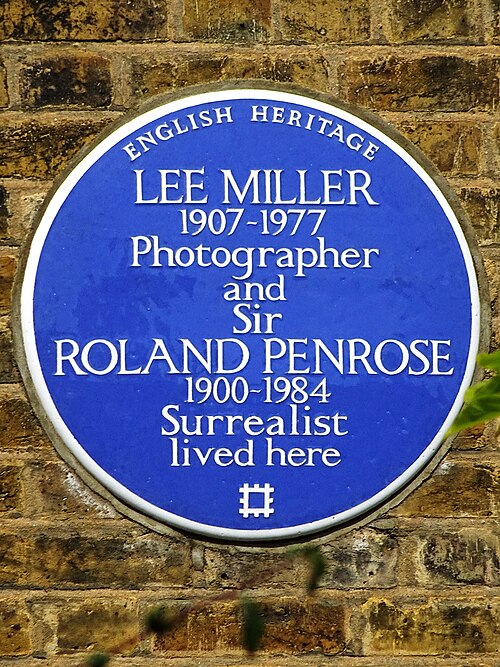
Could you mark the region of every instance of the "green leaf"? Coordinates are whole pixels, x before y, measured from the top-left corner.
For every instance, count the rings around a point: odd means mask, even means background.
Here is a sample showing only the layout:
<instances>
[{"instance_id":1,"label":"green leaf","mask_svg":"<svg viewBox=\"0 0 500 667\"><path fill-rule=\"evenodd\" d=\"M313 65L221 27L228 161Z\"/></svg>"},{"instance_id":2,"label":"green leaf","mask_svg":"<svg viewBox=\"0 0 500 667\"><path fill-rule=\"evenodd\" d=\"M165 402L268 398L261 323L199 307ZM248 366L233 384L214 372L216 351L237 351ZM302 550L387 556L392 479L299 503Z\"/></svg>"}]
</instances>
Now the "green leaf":
<instances>
[{"instance_id":1,"label":"green leaf","mask_svg":"<svg viewBox=\"0 0 500 667\"><path fill-rule=\"evenodd\" d=\"M326 560L318 547L306 547L304 550L304 554L310 566L310 576L307 582L307 592L311 593L317 589L319 584L319 581L324 574L327 568L326 564Z\"/></svg>"},{"instance_id":2,"label":"green leaf","mask_svg":"<svg viewBox=\"0 0 500 667\"><path fill-rule=\"evenodd\" d=\"M490 354L479 354L477 358L478 363L482 368L493 370L500 373L500 349Z\"/></svg>"},{"instance_id":3,"label":"green leaf","mask_svg":"<svg viewBox=\"0 0 500 667\"><path fill-rule=\"evenodd\" d=\"M317 546L292 546L287 549L287 552L292 556L299 556L303 557L307 560L310 567L310 575L306 585L307 592L311 593L317 589L321 578L326 571L327 567L326 560L320 550Z\"/></svg>"},{"instance_id":4,"label":"green leaf","mask_svg":"<svg viewBox=\"0 0 500 667\"><path fill-rule=\"evenodd\" d=\"M466 392L464 396L464 402L467 404L472 404L483 398L487 398L493 395L500 394L500 376L496 376L492 378L478 383L470 387Z\"/></svg>"},{"instance_id":5,"label":"green leaf","mask_svg":"<svg viewBox=\"0 0 500 667\"><path fill-rule=\"evenodd\" d=\"M91 655L87 660L85 664L89 667L103 667L109 663L110 659L109 655L105 653L98 652Z\"/></svg>"},{"instance_id":6,"label":"green leaf","mask_svg":"<svg viewBox=\"0 0 500 667\"><path fill-rule=\"evenodd\" d=\"M168 612L164 605L154 608L147 613L145 620L146 629L148 632L161 635L171 630L175 622L175 618L172 614Z\"/></svg>"},{"instance_id":7,"label":"green leaf","mask_svg":"<svg viewBox=\"0 0 500 667\"><path fill-rule=\"evenodd\" d=\"M500 416L500 375L488 380L484 381L473 386L466 392L464 399L465 405L454 421L447 434L450 435L456 432L485 422Z\"/></svg>"},{"instance_id":8,"label":"green leaf","mask_svg":"<svg viewBox=\"0 0 500 667\"><path fill-rule=\"evenodd\" d=\"M243 598L241 602L243 615L242 641L245 649L251 655L255 653L260 646L265 627L265 621L259 605L249 598Z\"/></svg>"}]
</instances>

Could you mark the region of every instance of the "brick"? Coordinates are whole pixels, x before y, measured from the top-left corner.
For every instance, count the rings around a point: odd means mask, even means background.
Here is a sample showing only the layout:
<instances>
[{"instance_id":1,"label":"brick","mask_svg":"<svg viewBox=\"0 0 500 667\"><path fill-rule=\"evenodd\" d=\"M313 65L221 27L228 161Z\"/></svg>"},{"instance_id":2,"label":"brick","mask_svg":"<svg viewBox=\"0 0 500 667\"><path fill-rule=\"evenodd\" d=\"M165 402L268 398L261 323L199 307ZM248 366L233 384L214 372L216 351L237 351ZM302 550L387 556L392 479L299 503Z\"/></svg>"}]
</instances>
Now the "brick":
<instances>
[{"instance_id":1,"label":"brick","mask_svg":"<svg viewBox=\"0 0 500 667\"><path fill-rule=\"evenodd\" d=\"M202 572L200 576L200 585L208 585L220 588L232 588L236 585L241 585L246 588L266 587L270 585L295 585L297 580L306 582L308 574L308 565L302 558L291 558L289 554L285 554L273 551L257 553L230 549L229 556L227 549L220 549L204 548Z\"/></svg>"},{"instance_id":2,"label":"brick","mask_svg":"<svg viewBox=\"0 0 500 667\"><path fill-rule=\"evenodd\" d=\"M30 582L29 568L31 562L30 553L30 547L29 543L24 536L16 534L0 534L0 585L7 587L18 586L23 586Z\"/></svg>"},{"instance_id":3,"label":"brick","mask_svg":"<svg viewBox=\"0 0 500 667\"><path fill-rule=\"evenodd\" d=\"M164 59L152 57L145 59L141 57L132 60L132 68L131 81L133 98L140 96L149 96L171 90L178 86L192 85L209 80L219 80L222 76L222 57L203 54L196 56L192 55L180 59L172 54Z\"/></svg>"},{"instance_id":4,"label":"brick","mask_svg":"<svg viewBox=\"0 0 500 667\"><path fill-rule=\"evenodd\" d=\"M336 539L331 545L324 545L322 551L327 563L327 570L321 581L321 588L361 588L393 586L396 581L396 567L398 555L397 541L389 534L378 531L363 531L349 534L345 537ZM204 552L200 585L233 588L237 582L245 588L252 588L282 585L300 585L304 590L309 574L309 567L306 560L299 556L291 558L290 554L243 552L239 550L231 550L229 559L227 550L217 550L206 548Z\"/></svg>"},{"instance_id":5,"label":"brick","mask_svg":"<svg viewBox=\"0 0 500 667\"><path fill-rule=\"evenodd\" d=\"M478 175L481 171L481 156L483 152L482 133L481 129L472 123L459 121L451 122L418 121L410 122L404 122L398 125L398 129L412 142L416 144L436 165L440 171L452 175L462 175L467 176Z\"/></svg>"},{"instance_id":6,"label":"brick","mask_svg":"<svg viewBox=\"0 0 500 667\"><path fill-rule=\"evenodd\" d=\"M410 602L400 603L382 599L370 599L362 607L367 623L364 645L365 654L398 655L437 655L443 652L492 653L498 651L498 634L500 630L499 608L498 604L485 599L459 600L442 600L430 599L424 602Z\"/></svg>"},{"instance_id":7,"label":"brick","mask_svg":"<svg viewBox=\"0 0 500 667\"><path fill-rule=\"evenodd\" d=\"M329 81L329 65L327 60L324 56L307 53L308 54L295 54L272 57L266 56L259 59L244 57L224 60L223 78L255 78L287 83L293 83L323 90L328 89Z\"/></svg>"},{"instance_id":8,"label":"brick","mask_svg":"<svg viewBox=\"0 0 500 667\"><path fill-rule=\"evenodd\" d=\"M337 603L326 601L299 601L286 599L275 603L268 602L264 606L264 615L266 619L266 630L262 649L266 651L293 654L315 651L325 655L334 655L342 652L345 647L345 613L343 607Z\"/></svg>"},{"instance_id":9,"label":"brick","mask_svg":"<svg viewBox=\"0 0 500 667\"><path fill-rule=\"evenodd\" d=\"M168 602L164 605L168 617L175 621L171 630L164 634L155 636L154 647L157 652L199 651L204 652L218 650L241 650L241 624L240 607L237 601L222 602L200 601L194 605L178 602Z\"/></svg>"},{"instance_id":10,"label":"brick","mask_svg":"<svg viewBox=\"0 0 500 667\"><path fill-rule=\"evenodd\" d=\"M88 536L76 532L61 537L50 532L42 533L36 537L34 545L34 560L32 567L34 580L39 586L66 587L115 587L138 588L153 584L185 585L189 579L189 553L186 545L155 534L122 534L115 536L109 534Z\"/></svg>"},{"instance_id":11,"label":"brick","mask_svg":"<svg viewBox=\"0 0 500 667\"><path fill-rule=\"evenodd\" d=\"M500 542L498 528L494 526L487 530L476 527L458 529L454 531L443 529L439 531L428 530L419 534L402 547L414 555L414 571L417 575L418 582L425 585L476 584L491 586L498 586L500 582Z\"/></svg>"},{"instance_id":12,"label":"brick","mask_svg":"<svg viewBox=\"0 0 500 667\"><path fill-rule=\"evenodd\" d=\"M240 0L236 2L229 0L184 0L183 26L185 35L189 39L196 39L213 40L223 42L253 42L265 40L268 35L270 28L271 15L270 0Z\"/></svg>"},{"instance_id":13,"label":"brick","mask_svg":"<svg viewBox=\"0 0 500 667\"><path fill-rule=\"evenodd\" d=\"M500 346L500 252L495 248L489 248L484 251L488 253L483 259L490 295L490 300L492 311L492 315L491 326L492 334L490 342L490 348L492 351ZM498 447L499 441L499 432L495 431L495 440Z\"/></svg>"},{"instance_id":14,"label":"brick","mask_svg":"<svg viewBox=\"0 0 500 667\"><path fill-rule=\"evenodd\" d=\"M48 3L36 2L29 0L6 0L0 4L0 39L72 41L77 40L127 41L131 40L164 39L168 37L166 8L168 4L160 0L135 0L129 3L118 0L102 0L97 3L92 0L82 0L77 3L69 3L62 0L55 0Z\"/></svg>"},{"instance_id":15,"label":"brick","mask_svg":"<svg viewBox=\"0 0 500 667\"><path fill-rule=\"evenodd\" d=\"M498 510L498 501L500 497L500 487L498 471L493 464L464 462L444 462L434 472L431 477L412 493L392 512L400 516L457 517L483 517L494 516Z\"/></svg>"},{"instance_id":16,"label":"brick","mask_svg":"<svg viewBox=\"0 0 500 667\"><path fill-rule=\"evenodd\" d=\"M80 54L76 56L60 55L41 59L33 63L23 63L20 70L20 88L24 105L34 108L49 106L68 106L104 108L110 105L112 97L112 88L110 66L109 60L100 56L89 54Z\"/></svg>"},{"instance_id":17,"label":"brick","mask_svg":"<svg viewBox=\"0 0 500 667\"><path fill-rule=\"evenodd\" d=\"M20 381L20 375L14 358L14 354L12 336L7 318L0 318L0 383L16 382Z\"/></svg>"},{"instance_id":18,"label":"brick","mask_svg":"<svg viewBox=\"0 0 500 667\"><path fill-rule=\"evenodd\" d=\"M464 207L470 218L478 239L478 243L486 245L500 243L500 188L492 187L488 188L480 187L472 187L470 188L463 188L459 191L459 195Z\"/></svg>"},{"instance_id":19,"label":"brick","mask_svg":"<svg viewBox=\"0 0 500 667\"><path fill-rule=\"evenodd\" d=\"M14 278L17 266L17 257L8 253L7 255L0 255L0 315L5 315L9 313L11 308L11 292Z\"/></svg>"},{"instance_id":20,"label":"brick","mask_svg":"<svg viewBox=\"0 0 500 667\"><path fill-rule=\"evenodd\" d=\"M338 66L340 95L349 101L378 110L403 111L415 110L420 111L453 111L492 110L498 105L499 97L497 74L499 59L484 57L478 60L466 59L457 56L429 55L418 59L390 56L379 57L371 59L361 58L349 58Z\"/></svg>"},{"instance_id":21,"label":"brick","mask_svg":"<svg viewBox=\"0 0 500 667\"><path fill-rule=\"evenodd\" d=\"M497 448L498 442L498 432L500 424L498 420L494 420L485 424L474 426L459 433L453 442L452 446L453 450L468 451L475 451L488 448L489 449Z\"/></svg>"},{"instance_id":22,"label":"brick","mask_svg":"<svg viewBox=\"0 0 500 667\"><path fill-rule=\"evenodd\" d=\"M398 556L398 547L397 542L390 534L372 531L356 532L334 541L331 546L324 546L323 553L327 562L327 570L321 581L322 588L364 588L393 586L396 582L396 571Z\"/></svg>"},{"instance_id":23,"label":"brick","mask_svg":"<svg viewBox=\"0 0 500 667\"><path fill-rule=\"evenodd\" d=\"M495 124L493 129L495 149L496 151L496 162L497 172L500 173L500 123Z\"/></svg>"},{"instance_id":24,"label":"brick","mask_svg":"<svg viewBox=\"0 0 500 667\"><path fill-rule=\"evenodd\" d=\"M345 642L345 611L340 605L326 601L299 601L288 598L282 598L275 600L267 600L261 603L261 609L266 625L261 648L263 652L294 654L313 651L326 655L335 655L343 649ZM167 607L169 612L180 619L173 630L155 640L155 649L161 652L186 651L204 651L241 650L241 609L238 601L220 602L207 602L206 604L198 603L186 611L181 602Z\"/></svg>"},{"instance_id":25,"label":"brick","mask_svg":"<svg viewBox=\"0 0 500 667\"><path fill-rule=\"evenodd\" d=\"M29 654L31 650L29 634L29 618L25 609L19 604L7 599L0 600L0 656L20 656Z\"/></svg>"},{"instance_id":26,"label":"brick","mask_svg":"<svg viewBox=\"0 0 500 667\"><path fill-rule=\"evenodd\" d=\"M281 30L283 39L301 43L305 42L314 44L331 42L354 43L367 41L370 37L370 4L368 0L340 0L336 2L334 10L328 0L281 0Z\"/></svg>"},{"instance_id":27,"label":"brick","mask_svg":"<svg viewBox=\"0 0 500 667\"><path fill-rule=\"evenodd\" d=\"M461 0L393 0L388 3L389 17L387 35L391 41L402 42L441 42L482 43L481 30L474 20L474 3Z\"/></svg>"},{"instance_id":28,"label":"brick","mask_svg":"<svg viewBox=\"0 0 500 667\"><path fill-rule=\"evenodd\" d=\"M492 24L493 30L493 42L497 44L500 43L500 0L491 0L492 11L493 15L493 20Z\"/></svg>"},{"instance_id":29,"label":"brick","mask_svg":"<svg viewBox=\"0 0 500 667\"><path fill-rule=\"evenodd\" d=\"M89 121L91 120L77 121L49 118L45 122L37 119L29 120L22 122L3 123L0 129L0 177L20 177L40 179L52 179L66 167L68 163L84 145L88 144L109 122L105 120Z\"/></svg>"},{"instance_id":30,"label":"brick","mask_svg":"<svg viewBox=\"0 0 500 667\"><path fill-rule=\"evenodd\" d=\"M23 492L21 480L21 468L18 466L0 466L0 512L9 512L16 511L20 513L23 511Z\"/></svg>"},{"instance_id":31,"label":"brick","mask_svg":"<svg viewBox=\"0 0 500 667\"><path fill-rule=\"evenodd\" d=\"M53 655L57 647L57 626L58 618L57 613L59 600L50 599L50 601L43 596L35 596L27 598L27 606L31 621L31 639L34 658L39 661ZM74 663L69 667L74 667ZM67 600L63 602L66 604Z\"/></svg>"},{"instance_id":32,"label":"brick","mask_svg":"<svg viewBox=\"0 0 500 667\"><path fill-rule=\"evenodd\" d=\"M0 107L7 107L9 104L9 98L7 84L7 75L4 63L0 60Z\"/></svg>"},{"instance_id":33,"label":"brick","mask_svg":"<svg viewBox=\"0 0 500 667\"><path fill-rule=\"evenodd\" d=\"M14 450L30 447L37 446L42 442L49 444L47 439L44 435L37 420L34 415L27 401L16 393L7 392L7 388L2 389L0 386L0 448Z\"/></svg>"},{"instance_id":34,"label":"brick","mask_svg":"<svg viewBox=\"0 0 500 667\"><path fill-rule=\"evenodd\" d=\"M327 60L323 56L307 55L299 55L280 57L268 55L251 57L243 54L229 55L220 55L194 54L181 58L174 56L168 58L132 59L132 84L134 100L138 96L149 96L184 86L202 83L208 80L217 80L255 78L309 85L323 90L328 87L329 68Z\"/></svg>"},{"instance_id":35,"label":"brick","mask_svg":"<svg viewBox=\"0 0 500 667\"><path fill-rule=\"evenodd\" d=\"M496 247L487 247L482 249L483 258L482 256L489 292L490 302L493 314L497 314L500 308L500 304L498 303L500 295L500 253Z\"/></svg>"},{"instance_id":36,"label":"brick","mask_svg":"<svg viewBox=\"0 0 500 667\"><path fill-rule=\"evenodd\" d=\"M9 218L13 217L11 211L9 204L9 193L6 188L2 185L0 185L0 239L5 240L8 236Z\"/></svg>"},{"instance_id":37,"label":"brick","mask_svg":"<svg viewBox=\"0 0 500 667\"><path fill-rule=\"evenodd\" d=\"M113 650L120 647L120 652L132 651L138 643L139 635L139 629L137 613L135 602L98 602L94 600L90 600L83 603L64 605L59 614L58 627L57 631L59 652L88 651L104 651Z\"/></svg>"},{"instance_id":38,"label":"brick","mask_svg":"<svg viewBox=\"0 0 500 667\"><path fill-rule=\"evenodd\" d=\"M25 239L28 231L32 226L45 197L47 193L47 189L40 188L29 183L22 183L11 181L6 185L0 185L0 244L13 246L21 244Z\"/></svg>"},{"instance_id":39,"label":"brick","mask_svg":"<svg viewBox=\"0 0 500 667\"><path fill-rule=\"evenodd\" d=\"M60 515L66 518L70 515L74 515L79 518L115 518L119 516L110 504L91 491L65 464L52 462L32 464L28 469L31 485L30 508L30 516L43 517L52 517Z\"/></svg>"},{"instance_id":40,"label":"brick","mask_svg":"<svg viewBox=\"0 0 500 667\"><path fill-rule=\"evenodd\" d=\"M497 315L492 318L492 327L491 348L492 350L500 348L500 316Z\"/></svg>"}]
</instances>

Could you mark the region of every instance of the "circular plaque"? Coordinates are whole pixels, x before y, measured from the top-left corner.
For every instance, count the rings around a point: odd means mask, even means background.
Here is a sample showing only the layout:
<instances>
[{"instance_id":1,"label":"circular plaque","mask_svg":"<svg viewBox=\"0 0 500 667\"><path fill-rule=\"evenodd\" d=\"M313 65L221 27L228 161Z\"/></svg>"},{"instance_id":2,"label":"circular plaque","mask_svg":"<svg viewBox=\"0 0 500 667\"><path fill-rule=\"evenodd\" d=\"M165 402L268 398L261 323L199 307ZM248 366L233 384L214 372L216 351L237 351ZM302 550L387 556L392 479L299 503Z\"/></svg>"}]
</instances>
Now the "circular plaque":
<instances>
[{"instance_id":1,"label":"circular plaque","mask_svg":"<svg viewBox=\"0 0 500 667\"><path fill-rule=\"evenodd\" d=\"M174 527L224 539L259 540L294 538L353 520L381 505L415 478L434 457L471 381L479 334L479 299L472 258L455 209L431 165L388 126L359 110L302 93L237 85L219 86L161 100L118 125L96 142L62 179L45 206L26 258L20 300L25 372L55 443L115 497L144 515Z\"/></svg>"}]
</instances>

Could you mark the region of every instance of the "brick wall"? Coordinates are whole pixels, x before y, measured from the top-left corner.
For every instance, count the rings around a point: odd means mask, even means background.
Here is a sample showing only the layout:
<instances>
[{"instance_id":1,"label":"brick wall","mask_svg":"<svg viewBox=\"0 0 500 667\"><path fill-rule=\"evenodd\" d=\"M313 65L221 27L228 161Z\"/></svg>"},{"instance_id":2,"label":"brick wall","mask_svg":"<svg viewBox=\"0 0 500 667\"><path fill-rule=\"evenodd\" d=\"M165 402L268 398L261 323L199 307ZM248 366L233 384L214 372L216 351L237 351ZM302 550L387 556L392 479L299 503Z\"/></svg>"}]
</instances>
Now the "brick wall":
<instances>
[{"instance_id":1,"label":"brick wall","mask_svg":"<svg viewBox=\"0 0 500 667\"><path fill-rule=\"evenodd\" d=\"M13 357L10 326L10 291L21 247L41 203L53 181L76 152L111 121L153 94L190 84L232 78L258 78L301 84L375 110L423 150L451 182L472 219L489 278L493 322L492 347L500 347L500 188L499 54L499 0L106 0L3 0L0 8L0 360L0 665L76 667L90 650L122 646L115 664L128 667L247 664L239 645L238 612L233 601L210 600L216 592L238 586L250 573L259 581L253 596L263 602L269 620L264 649L253 665L384 667L491 667L499 665L500 609L500 556L498 514L500 499L500 449L495 424L460 435L433 476L396 508L359 530L319 540L330 567L315 598L307 599L296 586L305 577L302 565L290 567L283 548L221 546L171 533L162 537L122 516L93 492L60 460L29 407ZM192 599L209 601L191 610L182 624L162 641L140 637L140 620L145 609L161 601L181 608Z\"/></svg>"}]
</instances>

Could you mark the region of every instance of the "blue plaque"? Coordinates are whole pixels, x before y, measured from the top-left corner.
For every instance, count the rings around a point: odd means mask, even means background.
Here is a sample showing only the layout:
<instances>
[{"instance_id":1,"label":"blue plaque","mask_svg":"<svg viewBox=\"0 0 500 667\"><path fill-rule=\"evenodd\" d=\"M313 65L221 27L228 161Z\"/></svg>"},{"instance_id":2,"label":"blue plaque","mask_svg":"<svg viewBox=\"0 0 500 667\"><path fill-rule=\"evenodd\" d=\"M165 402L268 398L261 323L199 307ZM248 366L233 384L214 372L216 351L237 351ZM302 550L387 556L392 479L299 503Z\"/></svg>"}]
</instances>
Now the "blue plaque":
<instances>
[{"instance_id":1,"label":"blue plaque","mask_svg":"<svg viewBox=\"0 0 500 667\"><path fill-rule=\"evenodd\" d=\"M49 198L34 235L24 269L20 307L27 380L57 445L120 502L164 524L214 537L237 540L271 540L297 537L351 521L378 507L414 480L435 456L471 382L479 335L479 298L473 262L462 228L437 176L424 158L378 120L344 105L278 89L216 86L161 101L114 127L78 160Z\"/></svg>"}]
</instances>

